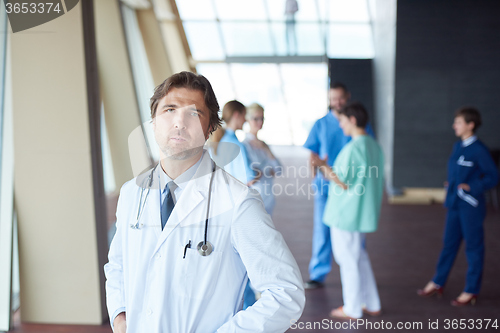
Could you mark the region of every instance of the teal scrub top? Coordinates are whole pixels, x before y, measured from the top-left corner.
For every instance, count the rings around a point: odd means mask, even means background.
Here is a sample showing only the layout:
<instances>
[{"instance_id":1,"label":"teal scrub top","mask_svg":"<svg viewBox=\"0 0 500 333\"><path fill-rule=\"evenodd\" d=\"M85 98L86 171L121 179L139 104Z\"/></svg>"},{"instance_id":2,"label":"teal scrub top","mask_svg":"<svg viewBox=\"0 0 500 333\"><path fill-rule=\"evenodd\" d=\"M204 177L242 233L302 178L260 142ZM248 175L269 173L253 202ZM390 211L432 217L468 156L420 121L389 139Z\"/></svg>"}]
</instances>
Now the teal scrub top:
<instances>
[{"instance_id":1,"label":"teal scrub top","mask_svg":"<svg viewBox=\"0 0 500 333\"><path fill-rule=\"evenodd\" d=\"M333 170L341 181L349 187L345 190L331 180L326 206L323 218L324 223L329 226L348 231L367 233L377 231L383 193L384 181L384 156L381 148L373 138L367 135L360 135L346 144L337 157L333 166Z\"/></svg>"}]
</instances>

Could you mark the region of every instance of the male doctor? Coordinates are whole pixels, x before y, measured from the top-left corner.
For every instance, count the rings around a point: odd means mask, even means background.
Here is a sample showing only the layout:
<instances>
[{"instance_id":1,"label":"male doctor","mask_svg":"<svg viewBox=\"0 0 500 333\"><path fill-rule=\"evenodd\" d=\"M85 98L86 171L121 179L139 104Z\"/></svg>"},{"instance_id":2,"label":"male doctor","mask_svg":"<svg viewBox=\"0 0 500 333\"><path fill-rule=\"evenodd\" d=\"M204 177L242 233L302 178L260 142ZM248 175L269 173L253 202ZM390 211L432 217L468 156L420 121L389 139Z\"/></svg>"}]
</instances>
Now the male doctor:
<instances>
[{"instance_id":1,"label":"male doctor","mask_svg":"<svg viewBox=\"0 0 500 333\"><path fill-rule=\"evenodd\" d=\"M281 235L275 228L261 201L259 194L217 167L203 147L210 133L220 125L219 107L211 85L205 77L187 72L182 72L173 75L156 88L150 104L155 138L160 148L161 161L155 168L124 184L121 190L117 210L117 230L109 250L109 262L105 265L107 305L114 332L152 333L223 332L284 332L301 315L305 301L300 272L294 259ZM262 297L252 306L241 312L243 293L249 277L257 290L262 290Z\"/></svg>"}]
</instances>

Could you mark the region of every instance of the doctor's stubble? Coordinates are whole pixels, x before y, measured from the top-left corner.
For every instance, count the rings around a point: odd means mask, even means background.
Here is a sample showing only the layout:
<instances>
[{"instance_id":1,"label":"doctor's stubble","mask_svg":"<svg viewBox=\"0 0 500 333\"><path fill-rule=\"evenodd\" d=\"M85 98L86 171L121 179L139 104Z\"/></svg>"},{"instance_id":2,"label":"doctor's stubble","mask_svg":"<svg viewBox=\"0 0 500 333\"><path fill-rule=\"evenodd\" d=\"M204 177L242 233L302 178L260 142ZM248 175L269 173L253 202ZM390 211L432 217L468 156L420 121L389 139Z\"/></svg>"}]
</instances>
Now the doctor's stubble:
<instances>
[{"instance_id":1,"label":"doctor's stubble","mask_svg":"<svg viewBox=\"0 0 500 333\"><path fill-rule=\"evenodd\" d=\"M155 139L161 151L161 159L181 160L185 160L200 154L203 150L204 145L206 141L206 135L199 120L197 123L188 125L195 128L194 133L196 135L190 135L188 131L183 129L174 129L169 132L155 128L154 135L155 133ZM181 137L186 140L182 143L172 142L171 137ZM163 116L158 116L153 119L153 123L157 122L157 118L161 118Z\"/></svg>"}]
</instances>

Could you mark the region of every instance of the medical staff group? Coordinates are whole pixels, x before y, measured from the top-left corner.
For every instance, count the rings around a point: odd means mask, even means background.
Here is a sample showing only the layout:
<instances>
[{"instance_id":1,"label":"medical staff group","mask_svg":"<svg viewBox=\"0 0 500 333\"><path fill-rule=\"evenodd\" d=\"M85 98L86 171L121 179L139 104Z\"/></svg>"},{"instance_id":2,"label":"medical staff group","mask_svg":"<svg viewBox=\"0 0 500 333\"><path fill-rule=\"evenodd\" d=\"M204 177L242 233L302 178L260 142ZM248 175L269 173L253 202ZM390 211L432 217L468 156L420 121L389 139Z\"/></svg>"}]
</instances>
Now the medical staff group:
<instances>
[{"instance_id":1,"label":"medical staff group","mask_svg":"<svg viewBox=\"0 0 500 333\"><path fill-rule=\"evenodd\" d=\"M375 316L381 315L381 305L365 242L365 233L377 231L383 188L383 155L368 121L368 114L360 103L348 103L350 95L346 87L339 83L333 84L329 92L330 112L316 122L304 146L311 151L310 162L317 191L314 198L313 245L309 271L310 279L304 284L298 266L282 236L275 228L271 218L275 203L272 187L274 179L284 168L266 143L257 137L264 122L264 108L256 103L247 107L237 101L227 102L222 111L225 128L221 128L220 108L211 85L204 76L182 71L171 76L156 88L150 102L152 123L156 141L160 149L160 160L157 165L122 186L117 207L116 232L109 250L109 261L105 266L107 307L113 332L155 333L166 332L284 332L301 316L305 303L305 289L320 288L331 269L332 251L341 271L344 305L329 312L332 319L345 320L361 318L364 314ZM467 252L474 273L469 274L467 289L453 303L458 306L474 303L479 291L484 246L482 242L482 223L484 212L483 192L498 183L498 174L485 153L485 148L473 134L480 124L480 114L462 111L456 115L455 133L462 139L450 158L447 205L449 210L444 247L436 277L419 294L426 297L441 293L453 257L462 238L475 249ZM377 167L378 177L338 172L349 167L362 168ZM235 134L247 120L251 131L241 143ZM353 186L362 186L363 193L352 193ZM472 229L474 236L467 235Z\"/></svg>"}]
</instances>

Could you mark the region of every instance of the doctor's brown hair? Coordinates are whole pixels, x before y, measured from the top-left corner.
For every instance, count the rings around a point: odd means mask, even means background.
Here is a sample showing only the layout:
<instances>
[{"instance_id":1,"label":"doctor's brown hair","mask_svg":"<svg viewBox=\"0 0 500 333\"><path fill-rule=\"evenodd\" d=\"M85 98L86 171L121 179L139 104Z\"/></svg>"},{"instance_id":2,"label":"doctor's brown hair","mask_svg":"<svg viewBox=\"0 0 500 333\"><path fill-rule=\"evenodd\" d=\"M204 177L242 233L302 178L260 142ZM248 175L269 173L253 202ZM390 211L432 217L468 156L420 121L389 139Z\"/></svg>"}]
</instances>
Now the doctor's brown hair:
<instances>
[{"instance_id":1,"label":"doctor's brown hair","mask_svg":"<svg viewBox=\"0 0 500 333\"><path fill-rule=\"evenodd\" d=\"M204 76L195 74L191 72L183 71L170 76L162 83L156 87L153 95L150 100L151 118L153 119L156 115L156 111L159 101L168 94L171 88L184 88L201 91L204 96L204 101L210 112L209 128L211 133L217 129L221 124L221 120L219 116L219 106L215 94L209 81Z\"/></svg>"}]
</instances>

